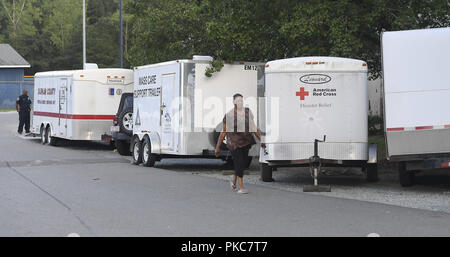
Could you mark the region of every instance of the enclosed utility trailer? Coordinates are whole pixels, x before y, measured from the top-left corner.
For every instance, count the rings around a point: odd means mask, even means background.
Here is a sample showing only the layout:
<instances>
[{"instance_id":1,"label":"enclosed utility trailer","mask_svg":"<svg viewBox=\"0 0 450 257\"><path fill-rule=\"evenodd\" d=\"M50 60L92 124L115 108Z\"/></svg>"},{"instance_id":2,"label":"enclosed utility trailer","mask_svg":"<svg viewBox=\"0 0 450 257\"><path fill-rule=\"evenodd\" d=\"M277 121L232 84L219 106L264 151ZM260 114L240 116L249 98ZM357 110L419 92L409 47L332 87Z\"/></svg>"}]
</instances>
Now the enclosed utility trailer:
<instances>
[{"instance_id":1,"label":"enclosed utility trailer","mask_svg":"<svg viewBox=\"0 0 450 257\"><path fill-rule=\"evenodd\" d=\"M450 54L450 28L431 29L385 32L381 35L383 73L384 103L384 115L387 158L391 161L399 163L399 177L401 185L408 186L413 184L414 174L420 170L439 168L448 168L450 161L450 83L448 78Z\"/></svg>"},{"instance_id":2,"label":"enclosed utility trailer","mask_svg":"<svg viewBox=\"0 0 450 257\"><path fill-rule=\"evenodd\" d=\"M137 67L134 70L133 136L130 146L135 164L143 162L145 166L152 166L158 160L163 158L186 157L214 157L218 134L221 130L222 120L226 112L234 108L233 101L233 95L240 92L244 97L244 104L251 109L254 114L256 125L258 116L258 92L263 95L264 89L264 64L258 63L237 62L230 64L225 63L221 70L213 73L211 77L205 76L206 69L210 67L211 57L194 56L193 60L179 60ZM231 156L225 147L221 153L221 159L230 160ZM259 145L254 145L250 151L250 155L259 155Z\"/></svg>"},{"instance_id":3,"label":"enclosed utility trailer","mask_svg":"<svg viewBox=\"0 0 450 257\"><path fill-rule=\"evenodd\" d=\"M33 132L41 135L42 144L54 144L58 138L73 140L99 140L105 139L105 135L109 135L112 122L120 101L121 94L133 91L133 71L126 69L90 69L88 70L54 71L36 73L35 78L33 113Z\"/></svg>"},{"instance_id":4,"label":"enclosed utility trailer","mask_svg":"<svg viewBox=\"0 0 450 257\"><path fill-rule=\"evenodd\" d=\"M263 139L267 146L265 150L261 150L260 157L262 181L272 181L272 170L277 167L302 166L307 166L311 164L310 157L315 156L320 156L322 166L352 166L361 167L367 171L367 181L377 181L376 145L368 145L368 89L367 64L363 61L351 59L330 57L301 57L272 61L267 63L265 71L265 135ZM316 140L321 140L326 136L325 142L318 142L318 155L315 154L314 144Z\"/></svg>"}]
</instances>

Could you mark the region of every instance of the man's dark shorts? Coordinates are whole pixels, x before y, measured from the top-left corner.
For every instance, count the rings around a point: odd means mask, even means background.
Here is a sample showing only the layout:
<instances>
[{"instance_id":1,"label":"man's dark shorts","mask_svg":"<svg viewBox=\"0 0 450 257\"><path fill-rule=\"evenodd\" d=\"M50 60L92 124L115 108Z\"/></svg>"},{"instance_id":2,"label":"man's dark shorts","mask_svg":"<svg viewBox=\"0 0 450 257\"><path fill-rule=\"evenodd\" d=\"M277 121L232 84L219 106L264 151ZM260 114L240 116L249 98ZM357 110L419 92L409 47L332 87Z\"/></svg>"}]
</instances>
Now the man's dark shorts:
<instances>
[{"instance_id":1,"label":"man's dark shorts","mask_svg":"<svg viewBox=\"0 0 450 257\"><path fill-rule=\"evenodd\" d=\"M251 148L251 144L243 147L237 148L235 150L231 151L232 156L234 165L235 175L239 177L243 177L244 173L245 168L246 169L248 158L249 149Z\"/></svg>"}]
</instances>

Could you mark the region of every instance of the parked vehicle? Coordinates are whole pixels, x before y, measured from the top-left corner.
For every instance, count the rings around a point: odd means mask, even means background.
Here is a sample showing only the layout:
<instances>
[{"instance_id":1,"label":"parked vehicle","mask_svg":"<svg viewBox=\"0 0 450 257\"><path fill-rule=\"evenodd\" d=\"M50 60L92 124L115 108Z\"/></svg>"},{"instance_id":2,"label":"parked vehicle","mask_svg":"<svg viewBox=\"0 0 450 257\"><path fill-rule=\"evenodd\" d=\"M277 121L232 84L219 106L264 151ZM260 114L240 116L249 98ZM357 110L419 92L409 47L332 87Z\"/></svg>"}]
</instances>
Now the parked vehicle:
<instances>
[{"instance_id":1,"label":"parked vehicle","mask_svg":"<svg viewBox=\"0 0 450 257\"><path fill-rule=\"evenodd\" d=\"M86 70L54 71L36 73L35 78L33 113L33 132L40 135L43 144L47 144L54 145L58 139L80 140L108 140L111 126L111 122L117 109L122 94L128 92L132 92L133 86L133 71L125 69L90 69Z\"/></svg>"},{"instance_id":2,"label":"parked vehicle","mask_svg":"<svg viewBox=\"0 0 450 257\"><path fill-rule=\"evenodd\" d=\"M382 53L385 130L387 158L393 162L398 162L400 185L405 186L411 186L414 182L414 176L418 171L439 168L448 168L450 163L450 116L448 112L450 108L450 84L447 77L449 70L448 60L450 59L450 28L440 28L438 29L430 29L384 32L381 37Z\"/></svg>"},{"instance_id":3,"label":"parked vehicle","mask_svg":"<svg viewBox=\"0 0 450 257\"><path fill-rule=\"evenodd\" d=\"M272 61L267 63L265 71L265 115L264 120L266 133L263 139L266 145L266 149L261 149L260 158L262 180L268 182L272 181L272 172L275 167L308 166L320 162L320 166L337 166L360 167L366 172L368 181L377 181L377 146L368 144L368 90L367 65L364 61L352 59L329 57L302 57ZM316 155L314 146L315 142L318 147ZM326 137L325 142L318 142Z\"/></svg>"},{"instance_id":4,"label":"parked vehicle","mask_svg":"<svg viewBox=\"0 0 450 257\"><path fill-rule=\"evenodd\" d=\"M211 78L205 75L206 69L210 67L211 57L200 57L194 56L193 60L179 60L137 67L134 70L133 136L131 146L134 163L138 164L142 162L146 166L153 166L155 162L163 158L190 157L215 158L215 148L224 115L227 111L233 108L232 96L237 93L241 93L251 110L257 113L257 95L259 88L263 86L263 79L264 65L259 63L248 63L244 62L229 64L225 63L221 70L213 73ZM220 159L231 160L230 152L223 148ZM258 155L260 146L254 146L250 151L250 155Z\"/></svg>"},{"instance_id":5,"label":"parked vehicle","mask_svg":"<svg viewBox=\"0 0 450 257\"><path fill-rule=\"evenodd\" d=\"M131 155L130 146L131 139L133 132L133 93L125 93L122 94L118 110L115 116L113 121L113 125L111 128L111 136L114 141L117 151L122 155Z\"/></svg>"}]
</instances>

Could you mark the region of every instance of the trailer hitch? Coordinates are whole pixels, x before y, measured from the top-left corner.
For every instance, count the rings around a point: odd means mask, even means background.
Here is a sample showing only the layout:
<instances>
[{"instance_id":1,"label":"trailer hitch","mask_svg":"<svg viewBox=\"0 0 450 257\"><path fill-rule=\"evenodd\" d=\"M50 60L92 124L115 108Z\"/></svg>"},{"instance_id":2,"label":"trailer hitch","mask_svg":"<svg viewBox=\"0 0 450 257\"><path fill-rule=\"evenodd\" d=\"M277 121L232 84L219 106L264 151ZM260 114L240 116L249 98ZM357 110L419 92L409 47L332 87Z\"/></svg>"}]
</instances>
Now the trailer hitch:
<instances>
[{"instance_id":1,"label":"trailer hitch","mask_svg":"<svg viewBox=\"0 0 450 257\"><path fill-rule=\"evenodd\" d=\"M326 135L324 135L324 137L322 141L317 139L315 139L314 144L314 156L309 157L309 165L312 178L313 177L314 181L314 185L312 186L304 186L303 191L306 192L330 192L332 187L328 186L319 186L318 184L318 180L322 164L321 158L318 154L318 143L321 142L325 142L326 140Z\"/></svg>"}]
</instances>

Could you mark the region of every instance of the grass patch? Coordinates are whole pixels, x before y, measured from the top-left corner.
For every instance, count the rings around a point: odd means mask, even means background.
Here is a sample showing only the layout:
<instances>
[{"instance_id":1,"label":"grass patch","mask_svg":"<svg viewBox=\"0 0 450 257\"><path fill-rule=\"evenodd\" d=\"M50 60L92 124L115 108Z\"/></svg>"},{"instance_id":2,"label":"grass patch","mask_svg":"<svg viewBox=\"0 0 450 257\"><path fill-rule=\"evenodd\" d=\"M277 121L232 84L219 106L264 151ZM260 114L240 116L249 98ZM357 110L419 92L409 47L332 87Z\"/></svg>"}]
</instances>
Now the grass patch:
<instances>
[{"instance_id":1,"label":"grass patch","mask_svg":"<svg viewBox=\"0 0 450 257\"><path fill-rule=\"evenodd\" d=\"M386 150L385 139L383 134L379 135L373 135L369 136L368 141L369 144L377 144L377 157L379 161L382 160L386 160Z\"/></svg>"},{"instance_id":2,"label":"grass patch","mask_svg":"<svg viewBox=\"0 0 450 257\"><path fill-rule=\"evenodd\" d=\"M15 111L15 109L0 109L0 112L8 112Z\"/></svg>"}]
</instances>

